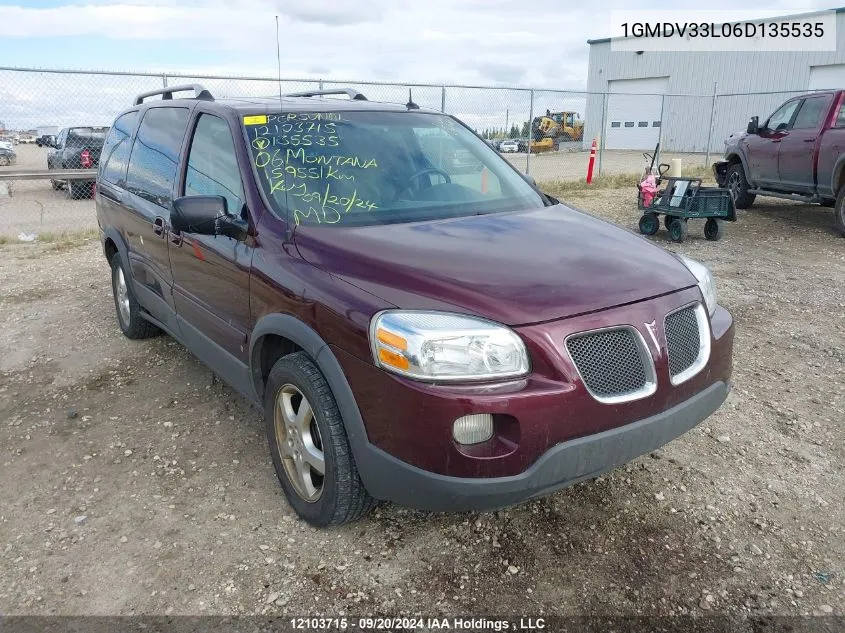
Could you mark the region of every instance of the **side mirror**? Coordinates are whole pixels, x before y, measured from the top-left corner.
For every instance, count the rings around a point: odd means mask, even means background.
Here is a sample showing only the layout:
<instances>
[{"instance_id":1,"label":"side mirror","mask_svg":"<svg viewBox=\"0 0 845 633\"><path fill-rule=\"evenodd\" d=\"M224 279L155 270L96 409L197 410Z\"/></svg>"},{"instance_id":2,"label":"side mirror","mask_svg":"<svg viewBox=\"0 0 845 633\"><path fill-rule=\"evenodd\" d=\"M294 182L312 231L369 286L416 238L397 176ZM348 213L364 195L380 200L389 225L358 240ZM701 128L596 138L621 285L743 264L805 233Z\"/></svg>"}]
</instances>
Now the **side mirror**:
<instances>
[{"instance_id":1,"label":"side mirror","mask_svg":"<svg viewBox=\"0 0 845 633\"><path fill-rule=\"evenodd\" d=\"M244 240L247 235L248 225L246 221L228 214L227 201L223 196L186 196L173 200L170 217L170 223L173 231L179 233L184 232L205 235L224 235L240 241Z\"/></svg>"},{"instance_id":2,"label":"side mirror","mask_svg":"<svg viewBox=\"0 0 845 633\"><path fill-rule=\"evenodd\" d=\"M759 119L757 116L753 116L750 120L747 127L747 134L758 134L759 130Z\"/></svg>"}]
</instances>

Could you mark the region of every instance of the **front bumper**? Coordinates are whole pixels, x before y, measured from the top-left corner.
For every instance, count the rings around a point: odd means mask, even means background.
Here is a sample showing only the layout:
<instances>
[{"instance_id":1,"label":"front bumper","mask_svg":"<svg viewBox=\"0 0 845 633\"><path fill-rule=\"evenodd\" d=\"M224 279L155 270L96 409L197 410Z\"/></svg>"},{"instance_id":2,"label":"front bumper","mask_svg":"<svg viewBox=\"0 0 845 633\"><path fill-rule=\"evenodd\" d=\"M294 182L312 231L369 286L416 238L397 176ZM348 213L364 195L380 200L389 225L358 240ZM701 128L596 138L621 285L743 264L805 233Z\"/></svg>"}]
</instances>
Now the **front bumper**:
<instances>
[{"instance_id":1,"label":"front bumper","mask_svg":"<svg viewBox=\"0 0 845 633\"><path fill-rule=\"evenodd\" d=\"M377 498L428 511L490 510L508 506L555 491L583 480L591 478L658 448L694 427L719 408L728 395L731 383L719 381L672 408L636 422L558 444L546 452L530 467L519 475L490 478L470 478L446 476L423 470L393 457L369 443L363 455L356 456L369 494Z\"/></svg>"}]
</instances>

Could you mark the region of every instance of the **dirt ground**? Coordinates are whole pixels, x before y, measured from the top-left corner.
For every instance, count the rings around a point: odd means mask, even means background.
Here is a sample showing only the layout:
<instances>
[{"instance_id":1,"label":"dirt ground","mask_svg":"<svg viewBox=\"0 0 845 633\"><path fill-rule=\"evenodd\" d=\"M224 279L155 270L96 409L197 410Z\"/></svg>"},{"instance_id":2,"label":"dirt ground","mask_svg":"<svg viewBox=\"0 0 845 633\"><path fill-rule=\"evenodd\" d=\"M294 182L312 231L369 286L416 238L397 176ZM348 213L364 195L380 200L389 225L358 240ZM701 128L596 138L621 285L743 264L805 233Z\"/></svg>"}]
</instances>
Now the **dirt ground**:
<instances>
[{"instance_id":1,"label":"dirt ground","mask_svg":"<svg viewBox=\"0 0 845 633\"><path fill-rule=\"evenodd\" d=\"M728 228L721 243L704 241L700 222L692 224L688 241L671 247L707 263L716 275L720 299L736 318L735 387L724 407L703 424L659 451L597 479L519 507L493 513L427 514L387 504L361 522L324 532L296 520L282 495L269 458L261 417L168 336L135 343L121 337L115 322L108 269L97 242L0 245L0 570L0 611L4 614L111 614L540 615L845 614L845 429L845 241L833 234L831 210L763 200ZM570 194L571 203L633 229L638 216L630 189ZM665 229L652 240L669 247Z\"/></svg>"}]
</instances>

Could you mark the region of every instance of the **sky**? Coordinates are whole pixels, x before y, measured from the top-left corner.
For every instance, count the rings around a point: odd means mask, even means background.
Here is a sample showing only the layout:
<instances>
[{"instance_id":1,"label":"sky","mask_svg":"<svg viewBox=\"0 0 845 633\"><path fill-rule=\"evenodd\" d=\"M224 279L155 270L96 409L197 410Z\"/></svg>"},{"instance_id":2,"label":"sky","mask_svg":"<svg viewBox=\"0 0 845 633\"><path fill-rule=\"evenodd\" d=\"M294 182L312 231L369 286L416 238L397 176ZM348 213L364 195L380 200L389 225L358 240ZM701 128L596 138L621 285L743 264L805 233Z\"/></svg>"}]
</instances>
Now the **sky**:
<instances>
[{"instance_id":1,"label":"sky","mask_svg":"<svg viewBox=\"0 0 845 633\"><path fill-rule=\"evenodd\" d=\"M279 15L281 71L283 77L522 86L585 89L589 49L586 40L611 35L611 10L632 9L630 1L576 3L563 0L239 0L82 0L76 3L65 0L0 0L0 59L3 66L275 76L277 71L275 15ZM0 72L0 120L14 118L22 123L21 113L37 101L41 110L45 93L80 92L81 82L55 76L31 77ZM745 0L739 8L735 0L709 0L708 9L741 9L786 15L810 9L830 8L821 0ZM85 83L87 92L121 99L143 82L116 81ZM665 0L640 0L635 8L665 9ZM439 93L423 94L423 105L439 104ZM76 114L62 111L62 120L69 120ZM515 97L514 107L523 108L522 102Z\"/></svg>"}]
</instances>

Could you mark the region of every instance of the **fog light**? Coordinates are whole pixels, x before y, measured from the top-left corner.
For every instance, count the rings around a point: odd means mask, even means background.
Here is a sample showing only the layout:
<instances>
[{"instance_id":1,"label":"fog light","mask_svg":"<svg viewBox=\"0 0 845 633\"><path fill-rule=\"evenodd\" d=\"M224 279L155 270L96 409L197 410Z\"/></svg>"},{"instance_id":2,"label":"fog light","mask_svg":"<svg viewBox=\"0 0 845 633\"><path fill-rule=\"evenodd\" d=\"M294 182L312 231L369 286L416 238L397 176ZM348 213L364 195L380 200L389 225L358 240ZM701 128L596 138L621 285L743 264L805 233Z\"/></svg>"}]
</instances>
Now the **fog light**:
<instances>
[{"instance_id":1,"label":"fog light","mask_svg":"<svg viewBox=\"0 0 845 633\"><path fill-rule=\"evenodd\" d=\"M453 425L453 436L456 442L466 445L484 442L490 439L493 434L493 418L491 414L473 414L458 418Z\"/></svg>"}]
</instances>

